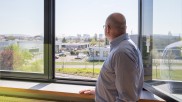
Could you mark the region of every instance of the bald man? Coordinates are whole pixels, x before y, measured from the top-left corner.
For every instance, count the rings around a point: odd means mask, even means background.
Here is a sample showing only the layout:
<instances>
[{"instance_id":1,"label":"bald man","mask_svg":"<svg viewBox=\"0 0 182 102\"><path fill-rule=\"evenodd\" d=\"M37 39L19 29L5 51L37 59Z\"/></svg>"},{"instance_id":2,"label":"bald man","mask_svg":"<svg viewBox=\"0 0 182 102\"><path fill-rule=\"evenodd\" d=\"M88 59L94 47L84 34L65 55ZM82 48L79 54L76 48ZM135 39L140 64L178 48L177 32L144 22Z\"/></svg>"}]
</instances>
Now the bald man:
<instances>
[{"instance_id":1,"label":"bald man","mask_svg":"<svg viewBox=\"0 0 182 102\"><path fill-rule=\"evenodd\" d=\"M132 40L130 39L128 34L126 32L126 21L124 15L123 15L119 13L114 13L110 15L109 15L105 23L105 35L108 39L110 42L110 53L107 59L104 63L97 81L96 88L95 90L84 90L80 91L80 94L95 94L95 98L96 102L135 102L139 99L143 85L143 79L144 75L143 68L143 64L141 54L139 50Z\"/></svg>"}]
</instances>

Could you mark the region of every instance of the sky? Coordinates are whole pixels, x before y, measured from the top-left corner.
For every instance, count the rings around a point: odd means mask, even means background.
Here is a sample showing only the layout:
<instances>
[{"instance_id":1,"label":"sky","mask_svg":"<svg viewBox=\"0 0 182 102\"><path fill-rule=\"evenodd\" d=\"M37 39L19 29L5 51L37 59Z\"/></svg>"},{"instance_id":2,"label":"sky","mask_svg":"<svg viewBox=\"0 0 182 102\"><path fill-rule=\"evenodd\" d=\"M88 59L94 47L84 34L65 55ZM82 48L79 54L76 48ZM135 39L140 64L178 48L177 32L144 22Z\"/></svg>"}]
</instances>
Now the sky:
<instances>
[{"instance_id":1,"label":"sky","mask_svg":"<svg viewBox=\"0 0 182 102\"><path fill-rule=\"evenodd\" d=\"M44 30L44 0L0 0L0 34L21 34L38 35L43 35L44 31L43 28Z\"/></svg>"},{"instance_id":2,"label":"sky","mask_svg":"<svg viewBox=\"0 0 182 102\"><path fill-rule=\"evenodd\" d=\"M105 24L105 20L107 17L109 15L114 12L118 12L123 13L126 17L127 22L128 32L138 33L138 1L136 0L57 0L56 3L56 31L57 35L63 35L82 34L90 34L94 35L95 33L99 34L103 34L104 33L103 26Z\"/></svg>"},{"instance_id":3,"label":"sky","mask_svg":"<svg viewBox=\"0 0 182 102\"><path fill-rule=\"evenodd\" d=\"M97 34L104 34L103 26L108 15L114 12L119 12L125 15L127 22L127 32L129 33L138 34L138 0L56 0L56 36L62 36L82 34L88 34L92 35ZM39 35L43 35L44 31L44 18L43 20L44 14L44 0L0 0L0 34L20 34ZM153 33L160 34L166 34L170 31L173 33L182 33L182 0L153 0Z\"/></svg>"},{"instance_id":4,"label":"sky","mask_svg":"<svg viewBox=\"0 0 182 102\"><path fill-rule=\"evenodd\" d=\"M170 32L174 34L182 34L182 0L153 0L153 33L156 34L168 34L168 32Z\"/></svg>"}]
</instances>

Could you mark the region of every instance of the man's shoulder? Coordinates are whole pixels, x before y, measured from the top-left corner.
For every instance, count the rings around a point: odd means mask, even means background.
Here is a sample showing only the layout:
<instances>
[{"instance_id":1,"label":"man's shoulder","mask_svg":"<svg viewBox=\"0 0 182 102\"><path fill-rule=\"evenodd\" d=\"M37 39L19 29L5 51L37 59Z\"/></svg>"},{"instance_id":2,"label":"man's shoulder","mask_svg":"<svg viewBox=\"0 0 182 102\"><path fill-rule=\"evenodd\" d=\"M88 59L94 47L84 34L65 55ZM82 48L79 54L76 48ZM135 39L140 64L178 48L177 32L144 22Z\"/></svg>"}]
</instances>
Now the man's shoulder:
<instances>
[{"instance_id":1,"label":"man's shoulder","mask_svg":"<svg viewBox=\"0 0 182 102\"><path fill-rule=\"evenodd\" d=\"M130 49L133 49L134 47L133 43L132 45L128 40L124 40L126 41L121 42L117 48L119 49L117 50L124 51L124 52Z\"/></svg>"},{"instance_id":2,"label":"man's shoulder","mask_svg":"<svg viewBox=\"0 0 182 102\"><path fill-rule=\"evenodd\" d=\"M133 44L132 45L129 41L125 41L120 44L119 45L115 50L114 53L116 55L129 54L138 52L137 51L137 50Z\"/></svg>"},{"instance_id":3,"label":"man's shoulder","mask_svg":"<svg viewBox=\"0 0 182 102\"><path fill-rule=\"evenodd\" d=\"M127 47L119 46L121 47L117 47L113 53L114 56L117 57L124 55L122 54L127 54L128 52L126 48Z\"/></svg>"}]
</instances>

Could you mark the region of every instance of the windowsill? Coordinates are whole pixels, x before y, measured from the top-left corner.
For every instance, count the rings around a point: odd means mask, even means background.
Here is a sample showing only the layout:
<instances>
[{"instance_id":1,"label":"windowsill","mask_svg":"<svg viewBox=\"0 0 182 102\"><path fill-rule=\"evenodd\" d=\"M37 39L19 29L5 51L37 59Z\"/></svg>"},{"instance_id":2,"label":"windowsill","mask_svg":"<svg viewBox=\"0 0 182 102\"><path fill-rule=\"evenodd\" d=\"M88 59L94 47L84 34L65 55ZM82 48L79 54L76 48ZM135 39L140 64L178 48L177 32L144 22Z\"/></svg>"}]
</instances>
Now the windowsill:
<instances>
[{"instance_id":1,"label":"windowsill","mask_svg":"<svg viewBox=\"0 0 182 102\"><path fill-rule=\"evenodd\" d=\"M21 97L34 98L48 100L59 100L57 101L64 100L71 101L88 102L93 102L94 100L94 96L92 95L82 95L78 94L79 91L85 89L92 89L95 87L91 86L86 86L76 85L64 84L50 83L46 83L30 82L18 81L0 80L0 94L3 95L7 95Z\"/></svg>"},{"instance_id":2,"label":"windowsill","mask_svg":"<svg viewBox=\"0 0 182 102\"><path fill-rule=\"evenodd\" d=\"M182 83L182 82L169 81L155 80L149 80L144 84L144 88L151 92L153 92L153 93L158 95L164 98L165 99L173 101L179 101L181 102L182 100L182 85L181 87Z\"/></svg>"},{"instance_id":3,"label":"windowsill","mask_svg":"<svg viewBox=\"0 0 182 102\"><path fill-rule=\"evenodd\" d=\"M82 95L78 93L80 90L87 89L93 89L96 87L92 86L73 85L68 84L50 83L44 83L32 82L18 81L4 80L0 80L0 95L6 95L10 96L23 97L39 99L50 100L60 101L62 100L66 101L89 102L94 102L94 95ZM147 91L142 91L142 94L140 99L139 102L164 102L164 100L163 100L157 96Z\"/></svg>"}]
</instances>

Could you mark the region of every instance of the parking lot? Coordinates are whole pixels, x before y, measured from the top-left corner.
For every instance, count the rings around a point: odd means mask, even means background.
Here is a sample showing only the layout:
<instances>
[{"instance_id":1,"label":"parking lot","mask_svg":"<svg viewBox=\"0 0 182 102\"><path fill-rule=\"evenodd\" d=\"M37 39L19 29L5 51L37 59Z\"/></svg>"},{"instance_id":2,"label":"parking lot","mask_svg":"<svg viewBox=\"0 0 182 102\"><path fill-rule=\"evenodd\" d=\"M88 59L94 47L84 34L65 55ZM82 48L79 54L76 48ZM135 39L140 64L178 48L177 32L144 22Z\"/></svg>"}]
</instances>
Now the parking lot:
<instances>
[{"instance_id":1,"label":"parking lot","mask_svg":"<svg viewBox=\"0 0 182 102\"><path fill-rule=\"evenodd\" d=\"M92 67L97 68L101 68L102 65L95 62L95 64L93 61L93 64L88 64L89 60L88 62L88 56L85 57L81 59L77 59L77 55L68 55L64 57L58 57L60 58L56 59L56 63L57 62L60 64L56 64L56 68L94 68ZM65 64L69 62L73 62L73 64ZM79 63L80 63L82 64L77 64ZM76 64L74 64L75 62Z\"/></svg>"}]
</instances>

